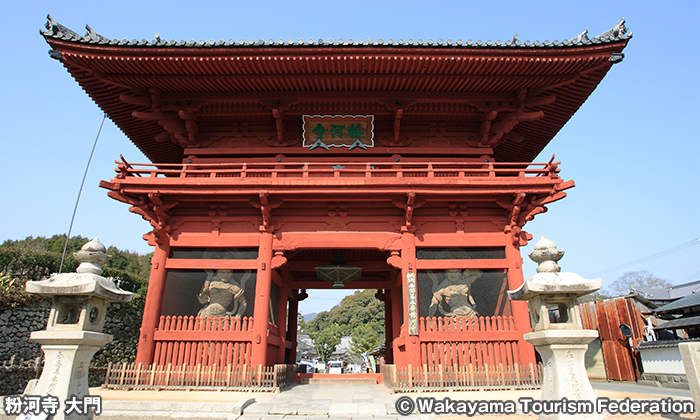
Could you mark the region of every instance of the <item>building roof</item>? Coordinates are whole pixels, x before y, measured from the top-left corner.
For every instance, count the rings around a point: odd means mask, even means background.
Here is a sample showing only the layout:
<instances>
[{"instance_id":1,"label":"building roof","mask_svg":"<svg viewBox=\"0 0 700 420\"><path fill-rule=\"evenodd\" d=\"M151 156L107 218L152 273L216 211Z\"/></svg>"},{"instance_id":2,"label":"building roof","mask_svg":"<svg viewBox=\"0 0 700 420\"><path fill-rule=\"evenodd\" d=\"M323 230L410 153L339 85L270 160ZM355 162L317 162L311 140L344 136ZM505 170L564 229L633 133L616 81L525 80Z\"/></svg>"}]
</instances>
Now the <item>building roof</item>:
<instances>
[{"instance_id":1,"label":"building roof","mask_svg":"<svg viewBox=\"0 0 700 420\"><path fill-rule=\"evenodd\" d=\"M648 289L634 289L626 296L638 298L641 301L649 304L653 307L662 306L668 303L686 296L700 290L700 280L664 288Z\"/></svg>"},{"instance_id":2,"label":"building roof","mask_svg":"<svg viewBox=\"0 0 700 420\"><path fill-rule=\"evenodd\" d=\"M692 327L696 327L700 325L700 314L693 316L687 316L671 320L668 321L653 328L656 330L669 329L683 329Z\"/></svg>"},{"instance_id":3,"label":"building roof","mask_svg":"<svg viewBox=\"0 0 700 420\"><path fill-rule=\"evenodd\" d=\"M45 37L67 41L96 45L115 45L133 47L169 47L192 48L212 48L219 47L234 48L249 47L266 48L279 46L294 47L325 47L350 46L365 47L369 46L378 47L410 47L415 48L426 47L449 48L501 48L510 49L561 48L598 45L626 41L632 38L632 33L627 30L624 19L617 25L611 29L590 39L586 30L577 36L570 39L549 41L520 41L517 35L506 41L458 40L454 41L450 39L446 40L401 39L395 40L350 39L306 40L280 39L276 41L272 39L266 40L240 39L236 42L233 38L227 41L223 39L206 41L202 39L198 41L191 39L187 41L183 39L179 41L161 39L156 33L156 38L150 40L122 39L104 37L96 32L86 24L86 34L82 36L62 25L47 15L46 31L41 32Z\"/></svg>"},{"instance_id":4,"label":"building roof","mask_svg":"<svg viewBox=\"0 0 700 420\"><path fill-rule=\"evenodd\" d=\"M695 292L688 295L682 298L655 309L653 312L657 314L662 313L683 313L685 309L690 309L696 307L700 308L700 292Z\"/></svg>"},{"instance_id":5,"label":"building roof","mask_svg":"<svg viewBox=\"0 0 700 420\"><path fill-rule=\"evenodd\" d=\"M437 115L448 118L452 126L473 127L475 137L463 139L470 146L492 151L496 161L529 162L538 154L584 102L614 63L622 59L621 53L631 36L622 22L605 33L591 39L584 33L570 40L547 42L511 40L500 42L384 40L253 41L168 41L158 38L148 41L108 39L89 28L83 37L49 18L43 35L52 48L50 55L60 61L88 94L129 138L155 163L180 163L188 148L199 148L208 141L198 128L207 124L258 122L273 127L285 117L293 119L308 113L333 114L363 112L374 114L378 124L393 128L399 124L425 124Z\"/></svg>"},{"instance_id":6,"label":"building roof","mask_svg":"<svg viewBox=\"0 0 700 420\"><path fill-rule=\"evenodd\" d=\"M668 340L648 341L640 342L638 346L634 350L645 349L658 348L677 347L679 343L688 342L695 342L700 341L700 339L681 339L677 340Z\"/></svg>"}]
</instances>

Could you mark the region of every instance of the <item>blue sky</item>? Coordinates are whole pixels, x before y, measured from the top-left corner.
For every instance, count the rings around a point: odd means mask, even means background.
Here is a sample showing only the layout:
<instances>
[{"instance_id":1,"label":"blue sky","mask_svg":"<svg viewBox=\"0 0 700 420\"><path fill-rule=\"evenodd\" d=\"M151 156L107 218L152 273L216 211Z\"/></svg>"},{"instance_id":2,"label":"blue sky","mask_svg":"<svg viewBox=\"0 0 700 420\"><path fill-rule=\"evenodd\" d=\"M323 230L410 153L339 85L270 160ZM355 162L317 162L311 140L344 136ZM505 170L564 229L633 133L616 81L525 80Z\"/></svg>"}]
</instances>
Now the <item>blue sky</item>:
<instances>
[{"instance_id":1,"label":"blue sky","mask_svg":"<svg viewBox=\"0 0 700 420\"><path fill-rule=\"evenodd\" d=\"M523 251L526 278L534 274L534 265L526 259L538 237L544 234L568 253L560 263L563 269L586 276L666 250L700 237L700 173L698 136L700 49L697 42L697 22L700 17L700 2L604 1L573 2L363 1L345 2L311 1L223 2L202 1L136 2L6 2L0 20L2 64L0 72L3 159L0 188L0 240L66 233L80 183L103 114L56 60L48 58L48 46L39 34L48 15L82 35L86 23L107 38L152 39L157 31L164 39L359 39L397 39L510 40L516 33L522 41L571 39L587 28L591 37L610 29L624 17L634 36L625 51L625 60L614 67L571 121L563 128L535 161L547 161L554 153L561 162L561 177L577 182L567 198L552 205L524 228L536 237ZM96 149L72 233L101 239L105 244L144 253L151 250L140 236L149 230L148 224L97 187L100 180L113 178L114 161L121 154L134 163L147 160L110 121L106 122ZM700 279L700 243L652 260L602 275L604 287L628 270L647 270L675 284ZM302 313L327 309L338 301L338 295L318 292L302 304Z\"/></svg>"}]
</instances>

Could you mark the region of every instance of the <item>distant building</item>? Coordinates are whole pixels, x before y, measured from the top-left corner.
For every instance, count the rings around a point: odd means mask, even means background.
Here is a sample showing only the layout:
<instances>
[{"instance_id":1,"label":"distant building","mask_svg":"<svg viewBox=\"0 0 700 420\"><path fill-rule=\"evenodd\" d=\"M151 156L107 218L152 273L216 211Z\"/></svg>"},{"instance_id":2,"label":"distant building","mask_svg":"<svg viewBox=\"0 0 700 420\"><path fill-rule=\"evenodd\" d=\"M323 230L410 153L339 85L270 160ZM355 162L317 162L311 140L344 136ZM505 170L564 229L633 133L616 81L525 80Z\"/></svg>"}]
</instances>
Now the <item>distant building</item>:
<instances>
[{"instance_id":1,"label":"distant building","mask_svg":"<svg viewBox=\"0 0 700 420\"><path fill-rule=\"evenodd\" d=\"M700 338L700 282L694 282L695 289L685 296L670 303L668 303L653 310L653 312L657 317L666 321L654 328L657 330L669 330L673 331L684 330L687 338Z\"/></svg>"}]
</instances>

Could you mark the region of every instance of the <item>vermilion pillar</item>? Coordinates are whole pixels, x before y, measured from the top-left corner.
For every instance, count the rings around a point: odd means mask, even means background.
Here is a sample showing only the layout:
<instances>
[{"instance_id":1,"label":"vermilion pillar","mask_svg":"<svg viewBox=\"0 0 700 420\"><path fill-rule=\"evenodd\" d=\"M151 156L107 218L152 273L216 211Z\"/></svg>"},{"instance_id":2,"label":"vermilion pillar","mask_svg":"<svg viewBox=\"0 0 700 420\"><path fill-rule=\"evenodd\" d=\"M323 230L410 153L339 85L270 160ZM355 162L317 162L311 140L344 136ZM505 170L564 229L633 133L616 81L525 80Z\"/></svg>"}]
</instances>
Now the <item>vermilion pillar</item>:
<instances>
[{"instance_id":1,"label":"vermilion pillar","mask_svg":"<svg viewBox=\"0 0 700 420\"><path fill-rule=\"evenodd\" d=\"M262 232L260 240L255 295L253 340L251 362L252 366L265 365L267 360L268 334L269 313L272 276L271 261L273 254L272 246L273 240L273 235L268 232Z\"/></svg>"},{"instance_id":2,"label":"vermilion pillar","mask_svg":"<svg viewBox=\"0 0 700 420\"><path fill-rule=\"evenodd\" d=\"M407 277L409 272L416 273L416 259L415 234L408 232L404 232L402 236L402 249L401 253L402 261L402 283L403 295L404 317L403 321L404 325L403 330L405 333L405 342L406 358L405 363L414 366L421 366L420 342L417 335L409 336L409 320L410 310L408 300L410 292L407 283Z\"/></svg>"},{"instance_id":3,"label":"vermilion pillar","mask_svg":"<svg viewBox=\"0 0 700 420\"><path fill-rule=\"evenodd\" d=\"M165 268L166 263L169 253L169 243L162 245L157 243L151 262L152 266L149 281L146 299L143 314L138 347L135 363L152 364L154 355L155 345L153 336L159 322L167 272Z\"/></svg>"},{"instance_id":4,"label":"vermilion pillar","mask_svg":"<svg viewBox=\"0 0 700 420\"><path fill-rule=\"evenodd\" d=\"M508 262L508 290L515 290L523 284L522 261L519 248L509 240L505 248L506 252L506 258ZM528 305L526 301L511 301L515 325L518 331L523 334L532 331L530 320ZM518 342L520 365L525 365L529 363L535 363L535 356L534 347L523 339L521 334Z\"/></svg>"}]
</instances>

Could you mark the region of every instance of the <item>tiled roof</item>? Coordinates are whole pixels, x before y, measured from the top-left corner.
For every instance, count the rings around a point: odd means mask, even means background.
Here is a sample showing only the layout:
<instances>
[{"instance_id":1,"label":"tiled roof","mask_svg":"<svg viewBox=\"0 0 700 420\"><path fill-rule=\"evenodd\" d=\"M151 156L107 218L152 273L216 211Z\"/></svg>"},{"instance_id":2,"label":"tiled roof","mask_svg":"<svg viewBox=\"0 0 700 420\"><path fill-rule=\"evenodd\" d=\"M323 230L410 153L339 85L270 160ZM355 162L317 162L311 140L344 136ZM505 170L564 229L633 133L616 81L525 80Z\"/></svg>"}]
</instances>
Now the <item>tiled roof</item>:
<instances>
[{"instance_id":1,"label":"tiled roof","mask_svg":"<svg viewBox=\"0 0 700 420\"><path fill-rule=\"evenodd\" d=\"M689 295L700 289L700 280L677 285L666 288L648 289L634 289L630 292L630 296L637 295L650 301L672 301Z\"/></svg>"},{"instance_id":2,"label":"tiled roof","mask_svg":"<svg viewBox=\"0 0 700 420\"><path fill-rule=\"evenodd\" d=\"M526 162L533 160L590 95L612 65L622 60L622 52L631 36L622 22L601 36L591 39L584 33L571 40L560 42L521 42L516 38L506 42L402 41L270 41L168 42L159 38L149 41L108 40L91 29L82 37L62 26L49 17L44 37L51 47L50 56L59 60L83 88L150 160L161 163L181 162L185 147L176 142L158 142L166 132L159 122L134 118L134 112L149 112L150 90L157 91L173 103L201 99L198 119L208 113L217 118L255 118L262 125L276 123L265 99L291 101L286 116L312 111L344 112L351 108L371 112L391 125L395 117L385 100L407 102L402 124L422 124L426 115L446 112L477 134L486 117L482 109L464 101L469 94L481 95L487 108L489 100L512 109L501 112L499 124L515 124L512 136L493 143L494 158L499 161ZM544 115L531 120L504 119L513 114L518 92L526 92L537 102L527 109ZM147 102L124 100L135 96Z\"/></svg>"},{"instance_id":3,"label":"tiled roof","mask_svg":"<svg viewBox=\"0 0 700 420\"><path fill-rule=\"evenodd\" d=\"M654 327L655 330L668 329L682 329L696 326L700 325L700 315L696 315L694 316L687 316L675 319L669 321Z\"/></svg>"},{"instance_id":4,"label":"tiled roof","mask_svg":"<svg viewBox=\"0 0 700 420\"><path fill-rule=\"evenodd\" d=\"M693 307L700 306L700 292L695 292L697 293L692 293L682 298L660 307L654 310L655 313L675 313L682 312L684 309Z\"/></svg>"},{"instance_id":5,"label":"tiled roof","mask_svg":"<svg viewBox=\"0 0 700 420\"><path fill-rule=\"evenodd\" d=\"M206 41L202 39L198 41L193 39L177 41L173 39L168 41L155 34L156 38L149 40L110 39L98 34L88 26L86 34L82 36L60 24L47 15L46 31L41 32L44 37L88 44L136 47L161 47L198 48L265 47L338 47L342 46L403 47L458 48L564 48L599 45L629 40L632 36L624 24L624 19L613 28L593 38L589 38L586 31L571 39L559 41L519 41L517 34L511 40L503 41L461 40L405 39L392 40L352 39L305 40L281 39L276 41L272 39L266 40L240 39L236 42L233 38L227 41L223 39Z\"/></svg>"},{"instance_id":6,"label":"tiled roof","mask_svg":"<svg viewBox=\"0 0 700 420\"><path fill-rule=\"evenodd\" d=\"M644 342L639 343L635 350L643 349L656 348L673 347L677 347L679 343L688 342L695 342L700 341L700 339L685 339L681 340L664 340Z\"/></svg>"}]
</instances>

